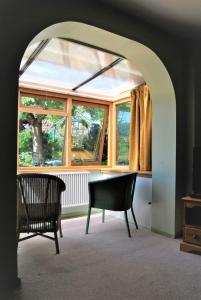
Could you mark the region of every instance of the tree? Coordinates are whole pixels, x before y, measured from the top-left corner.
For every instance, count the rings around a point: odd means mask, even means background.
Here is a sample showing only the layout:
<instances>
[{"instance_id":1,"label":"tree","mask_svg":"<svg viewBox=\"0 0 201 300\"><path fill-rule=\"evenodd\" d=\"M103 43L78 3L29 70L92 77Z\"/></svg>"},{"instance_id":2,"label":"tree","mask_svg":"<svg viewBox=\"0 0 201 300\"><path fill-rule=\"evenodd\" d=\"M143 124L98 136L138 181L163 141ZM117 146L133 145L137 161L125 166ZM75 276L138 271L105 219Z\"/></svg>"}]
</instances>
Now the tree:
<instances>
[{"instance_id":1,"label":"tree","mask_svg":"<svg viewBox=\"0 0 201 300\"><path fill-rule=\"evenodd\" d=\"M104 119L105 109L97 107L90 107L86 105L73 105L72 110L72 121L73 143L73 147L74 151L77 150L89 152L94 155L92 159L97 160L99 152L100 147L100 141L102 134L106 134L102 132Z\"/></svg>"},{"instance_id":2,"label":"tree","mask_svg":"<svg viewBox=\"0 0 201 300\"><path fill-rule=\"evenodd\" d=\"M118 163L120 164L127 165L129 162L129 145L130 125L130 108L131 104L130 102L126 102L117 106L117 124L118 140L117 138L118 144L117 152L118 156Z\"/></svg>"},{"instance_id":3,"label":"tree","mask_svg":"<svg viewBox=\"0 0 201 300\"><path fill-rule=\"evenodd\" d=\"M55 123L62 118L61 116L31 113L26 113L24 112L20 114L20 141L19 139L20 147L20 159L28 158L30 164L37 166L41 166L45 165L46 158L51 158L51 153L50 155L51 150L55 151L55 148L51 146L52 132L51 130L51 135L49 138L47 133L43 131L43 126L45 122L48 123L49 128L55 128ZM24 106L35 107L39 107L45 110L50 108L54 108L61 109L62 104L64 103L53 100L43 100L35 98L26 97L22 97L22 103ZM32 163L29 158L22 153L26 151L31 149L32 155ZM23 131L30 133L22 134ZM29 135L29 139L25 138ZM52 139L52 144L54 142Z\"/></svg>"},{"instance_id":4,"label":"tree","mask_svg":"<svg viewBox=\"0 0 201 300\"><path fill-rule=\"evenodd\" d=\"M45 115L35 115L31 113L28 113L27 115L27 119L30 124L32 129L32 133L33 141L32 143L33 147L33 153L35 156L35 164L40 165L44 165L45 161L44 156L44 152L42 138L42 122L45 117Z\"/></svg>"}]
</instances>

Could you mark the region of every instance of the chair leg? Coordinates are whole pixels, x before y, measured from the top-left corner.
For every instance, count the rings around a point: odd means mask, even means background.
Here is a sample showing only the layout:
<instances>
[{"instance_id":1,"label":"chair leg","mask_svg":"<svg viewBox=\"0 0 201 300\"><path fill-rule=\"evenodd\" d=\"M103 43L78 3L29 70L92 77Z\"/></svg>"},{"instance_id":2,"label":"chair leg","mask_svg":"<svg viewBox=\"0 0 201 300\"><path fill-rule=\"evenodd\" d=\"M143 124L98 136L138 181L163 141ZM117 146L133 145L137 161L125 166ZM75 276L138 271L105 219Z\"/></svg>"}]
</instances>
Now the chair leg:
<instances>
[{"instance_id":1,"label":"chair leg","mask_svg":"<svg viewBox=\"0 0 201 300\"><path fill-rule=\"evenodd\" d=\"M131 210L134 221L136 228L137 229L138 229L138 225L135 217L134 211L132 206L131 205Z\"/></svg>"},{"instance_id":2,"label":"chair leg","mask_svg":"<svg viewBox=\"0 0 201 300\"><path fill-rule=\"evenodd\" d=\"M91 212L91 208L89 205L88 212L87 221L85 234L88 234L89 226L90 218Z\"/></svg>"},{"instance_id":3,"label":"chair leg","mask_svg":"<svg viewBox=\"0 0 201 300\"><path fill-rule=\"evenodd\" d=\"M63 239L63 235L61 225L61 217L59 220L58 226L61 239L62 237Z\"/></svg>"},{"instance_id":4,"label":"chair leg","mask_svg":"<svg viewBox=\"0 0 201 300\"><path fill-rule=\"evenodd\" d=\"M54 234L55 244L56 250L56 254L59 254L60 253L59 248L58 240L57 231L55 227Z\"/></svg>"},{"instance_id":5,"label":"chair leg","mask_svg":"<svg viewBox=\"0 0 201 300\"><path fill-rule=\"evenodd\" d=\"M106 222L105 221L105 209L103 209L102 212L102 223Z\"/></svg>"},{"instance_id":6,"label":"chair leg","mask_svg":"<svg viewBox=\"0 0 201 300\"><path fill-rule=\"evenodd\" d=\"M128 211L124 211L125 216L125 220L128 233L128 237L131 238L131 235L128 221L127 212Z\"/></svg>"}]
</instances>

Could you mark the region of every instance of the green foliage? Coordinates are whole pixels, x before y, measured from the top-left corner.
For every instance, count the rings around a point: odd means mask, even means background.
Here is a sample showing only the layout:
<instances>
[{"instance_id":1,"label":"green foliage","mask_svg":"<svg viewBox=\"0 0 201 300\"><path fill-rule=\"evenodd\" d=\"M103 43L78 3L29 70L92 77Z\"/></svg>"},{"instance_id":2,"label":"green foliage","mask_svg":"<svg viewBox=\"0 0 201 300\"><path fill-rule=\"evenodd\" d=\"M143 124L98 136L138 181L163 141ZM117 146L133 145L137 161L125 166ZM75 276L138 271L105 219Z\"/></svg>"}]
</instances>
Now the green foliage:
<instances>
[{"instance_id":1,"label":"green foliage","mask_svg":"<svg viewBox=\"0 0 201 300\"><path fill-rule=\"evenodd\" d=\"M121 104L120 103L117 107L118 111L125 112L131 113L130 112L131 107L131 103L129 100L128 102Z\"/></svg>"},{"instance_id":2,"label":"green foliage","mask_svg":"<svg viewBox=\"0 0 201 300\"><path fill-rule=\"evenodd\" d=\"M22 167L29 167L33 166L32 152L21 152L19 155L19 166Z\"/></svg>"},{"instance_id":3,"label":"green foliage","mask_svg":"<svg viewBox=\"0 0 201 300\"><path fill-rule=\"evenodd\" d=\"M54 161L56 160L62 163L63 149L64 140L65 124L65 117L58 116L54 115L44 115L34 114L35 121L42 120L44 129L42 133L42 143L43 153L45 164L49 161ZM33 160L33 138L32 125L29 121L29 113L20 113L20 123L19 130L20 128L19 137L19 166L28 167L34 166L37 162L37 158Z\"/></svg>"},{"instance_id":4,"label":"green foliage","mask_svg":"<svg viewBox=\"0 0 201 300\"><path fill-rule=\"evenodd\" d=\"M24 167L30 167L35 165L41 165L43 160L39 160L39 153L33 150L36 139L33 135L36 131L37 126L41 128L41 122L42 124L42 152L40 149L44 159L44 165L49 165L62 164L63 160L64 140L65 127L67 118L56 115L46 114L38 114L33 111L32 113L21 112L19 120L19 166ZM105 110L101 108L88 107L83 105L74 105L72 108L72 127L74 126L75 132L78 128L76 126L84 128L84 133L79 135L78 131L78 136L73 147L79 150L85 150L92 153L98 146L100 142L99 138L103 124ZM30 97L22 97L22 104L25 106L39 107L43 109L47 109L51 108L56 109L64 109L63 103L53 100L46 100ZM107 141L105 140L103 155L103 164L107 162ZM98 152L96 153L94 159L97 159ZM39 145L41 139L37 139ZM32 130L34 126L36 128Z\"/></svg>"},{"instance_id":5,"label":"green foliage","mask_svg":"<svg viewBox=\"0 0 201 300\"><path fill-rule=\"evenodd\" d=\"M130 123L123 122L119 122L118 127L118 133L120 137L129 137L130 131Z\"/></svg>"},{"instance_id":6,"label":"green foliage","mask_svg":"<svg viewBox=\"0 0 201 300\"><path fill-rule=\"evenodd\" d=\"M27 97L23 96L22 99L22 104L25 106L35 106L40 107L44 109L58 109L63 110L64 108L64 104L65 103L54 100L48 99L40 99L31 97Z\"/></svg>"},{"instance_id":7,"label":"green foliage","mask_svg":"<svg viewBox=\"0 0 201 300\"><path fill-rule=\"evenodd\" d=\"M31 130L27 129L29 130L24 130L19 132L19 143L20 153L28 151L32 151L32 134Z\"/></svg>"},{"instance_id":8,"label":"green foliage","mask_svg":"<svg viewBox=\"0 0 201 300\"><path fill-rule=\"evenodd\" d=\"M118 164L121 165L128 165L129 163L129 139L127 139L119 138L118 143Z\"/></svg>"},{"instance_id":9,"label":"green foliage","mask_svg":"<svg viewBox=\"0 0 201 300\"><path fill-rule=\"evenodd\" d=\"M130 125L130 102L126 102L128 103L125 103L118 105L117 112L117 118L118 122L117 126L118 132L118 146L117 144L118 149L117 153L118 153L117 161L119 165L128 165L129 163L129 145Z\"/></svg>"},{"instance_id":10,"label":"green foliage","mask_svg":"<svg viewBox=\"0 0 201 300\"><path fill-rule=\"evenodd\" d=\"M101 129L103 125L104 115L104 109L102 108L98 108L90 107L83 105L73 105L72 110L72 125L74 133L76 130L76 136L74 140L73 138L73 149L86 150L92 152L94 151L95 145L99 142L98 138L99 136L99 132ZM88 130L86 131L85 129L85 134L81 127L83 127Z\"/></svg>"},{"instance_id":11,"label":"green foliage","mask_svg":"<svg viewBox=\"0 0 201 300\"><path fill-rule=\"evenodd\" d=\"M96 108L90 107L83 105L73 105L72 110L72 118L74 122L76 121L81 123L81 124L87 128L91 125L90 124L94 122L99 124L103 122L104 116L104 109L100 108Z\"/></svg>"}]
</instances>

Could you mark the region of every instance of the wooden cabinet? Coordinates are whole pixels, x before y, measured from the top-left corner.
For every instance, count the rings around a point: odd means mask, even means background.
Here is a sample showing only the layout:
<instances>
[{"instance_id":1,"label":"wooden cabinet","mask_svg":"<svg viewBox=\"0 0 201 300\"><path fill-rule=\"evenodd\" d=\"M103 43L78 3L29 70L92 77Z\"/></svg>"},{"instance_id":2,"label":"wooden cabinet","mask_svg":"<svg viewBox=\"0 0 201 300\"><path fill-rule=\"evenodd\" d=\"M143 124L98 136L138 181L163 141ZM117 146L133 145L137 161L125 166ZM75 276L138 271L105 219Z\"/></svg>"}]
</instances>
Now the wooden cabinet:
<instances>
[{"instance_id":1,"label":"wooden cabinet","mask_svg":"<svg viewBox=\"0 0 201 300\"><path fill-rule=\"evenodd\" d=\"M192 252L197 252L201 253L201 198L199 199L188 196L181 199L184 201L184 217L183 238L183 243L182 241L180 245L180 249L181 251Z\"/></svg>"}]
</instances>

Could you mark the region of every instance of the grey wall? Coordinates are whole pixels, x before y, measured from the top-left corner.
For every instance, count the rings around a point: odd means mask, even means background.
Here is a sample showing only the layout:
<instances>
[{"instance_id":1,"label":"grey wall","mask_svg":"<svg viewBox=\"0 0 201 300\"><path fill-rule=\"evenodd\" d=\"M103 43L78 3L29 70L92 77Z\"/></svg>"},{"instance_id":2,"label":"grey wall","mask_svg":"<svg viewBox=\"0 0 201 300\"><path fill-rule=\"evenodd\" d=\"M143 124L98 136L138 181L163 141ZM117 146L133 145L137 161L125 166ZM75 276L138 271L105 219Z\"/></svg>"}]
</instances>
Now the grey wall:
<instances>
[{"instance_id":1,"label":"grey wall","mask_svg":"<svg viewBox=\"0 0 201 300\"><path fill-rule=\"evenodd\" d=\"M191 146L193 129L191 119L189 122L189 104L191 100L193 81L189 84L186 74L190 65L187 49L185 41L161 31L137 19L115 10L108 6L99 5L98 1L83 1L79 0L75 1L54 1L50 0L38 1L27 1L23 0L19 1L3 0L0 3L1 19L0 36L1 40L0 55L1 101L3 104L1 107L0 130L0 138L1 142L0 153L0 164L3 171L0 176L0 188L1 192L0 211L0 218L1 222L0 231L1 236L0 259L0 283L1 287L10 284L15 284L17 276L16 234L15 230L16 220L16 185L15 187L16 165L17 100L18 80L18 70L23 53L27 45L33 38L37 34L45 28L57 22L70 21L76 21L85 22L135 40L144 44L153 50L161 59L165 65L172 79L175 90L177 103L177 172L176 176L177 184L177 204L176 231L180 229L180 207L179 197L188 191L191 179L191 174L189 168L191 160Z\"/></svg>"},{"instance_id":2,"label":"grey wall","mask_svg":"<svg viewBox=\"0 0 201 300\"><path fill-rule=\"evenodd\" d=\"M194 81L194 94L195 112L194 121L195 133L195 137L194 142L195 146L200 147L201 147L201 113L200 115L201 109L201 56L200 58L201 52L201 41L198 43L194 43L191 48L192 54L191 66L193 70Z\"/></svg>"},{"instance_id":3,"label":"grey wall","mask_svg":"<svg viewBox=\"0 0 201 300\"><path fill-rule=\"evenodd\" d=\"M191 48L190 50L192 54L191 57L190 64L191 62L190 67L192 71L192 86L191 90L193 91L192 96L192 105L194 114L192 119L194 127L194 131L193 140L194 144L193 165L193 174L192 183L193 192L197 194L201 194L201 132L200 127L201 129L201 119L200 115L201 111L201 91L200 87L201 79L201 61L200 57L201 47L201 42L196 42L198 43L191 43Z\"/></svg>"}]
</instances>

